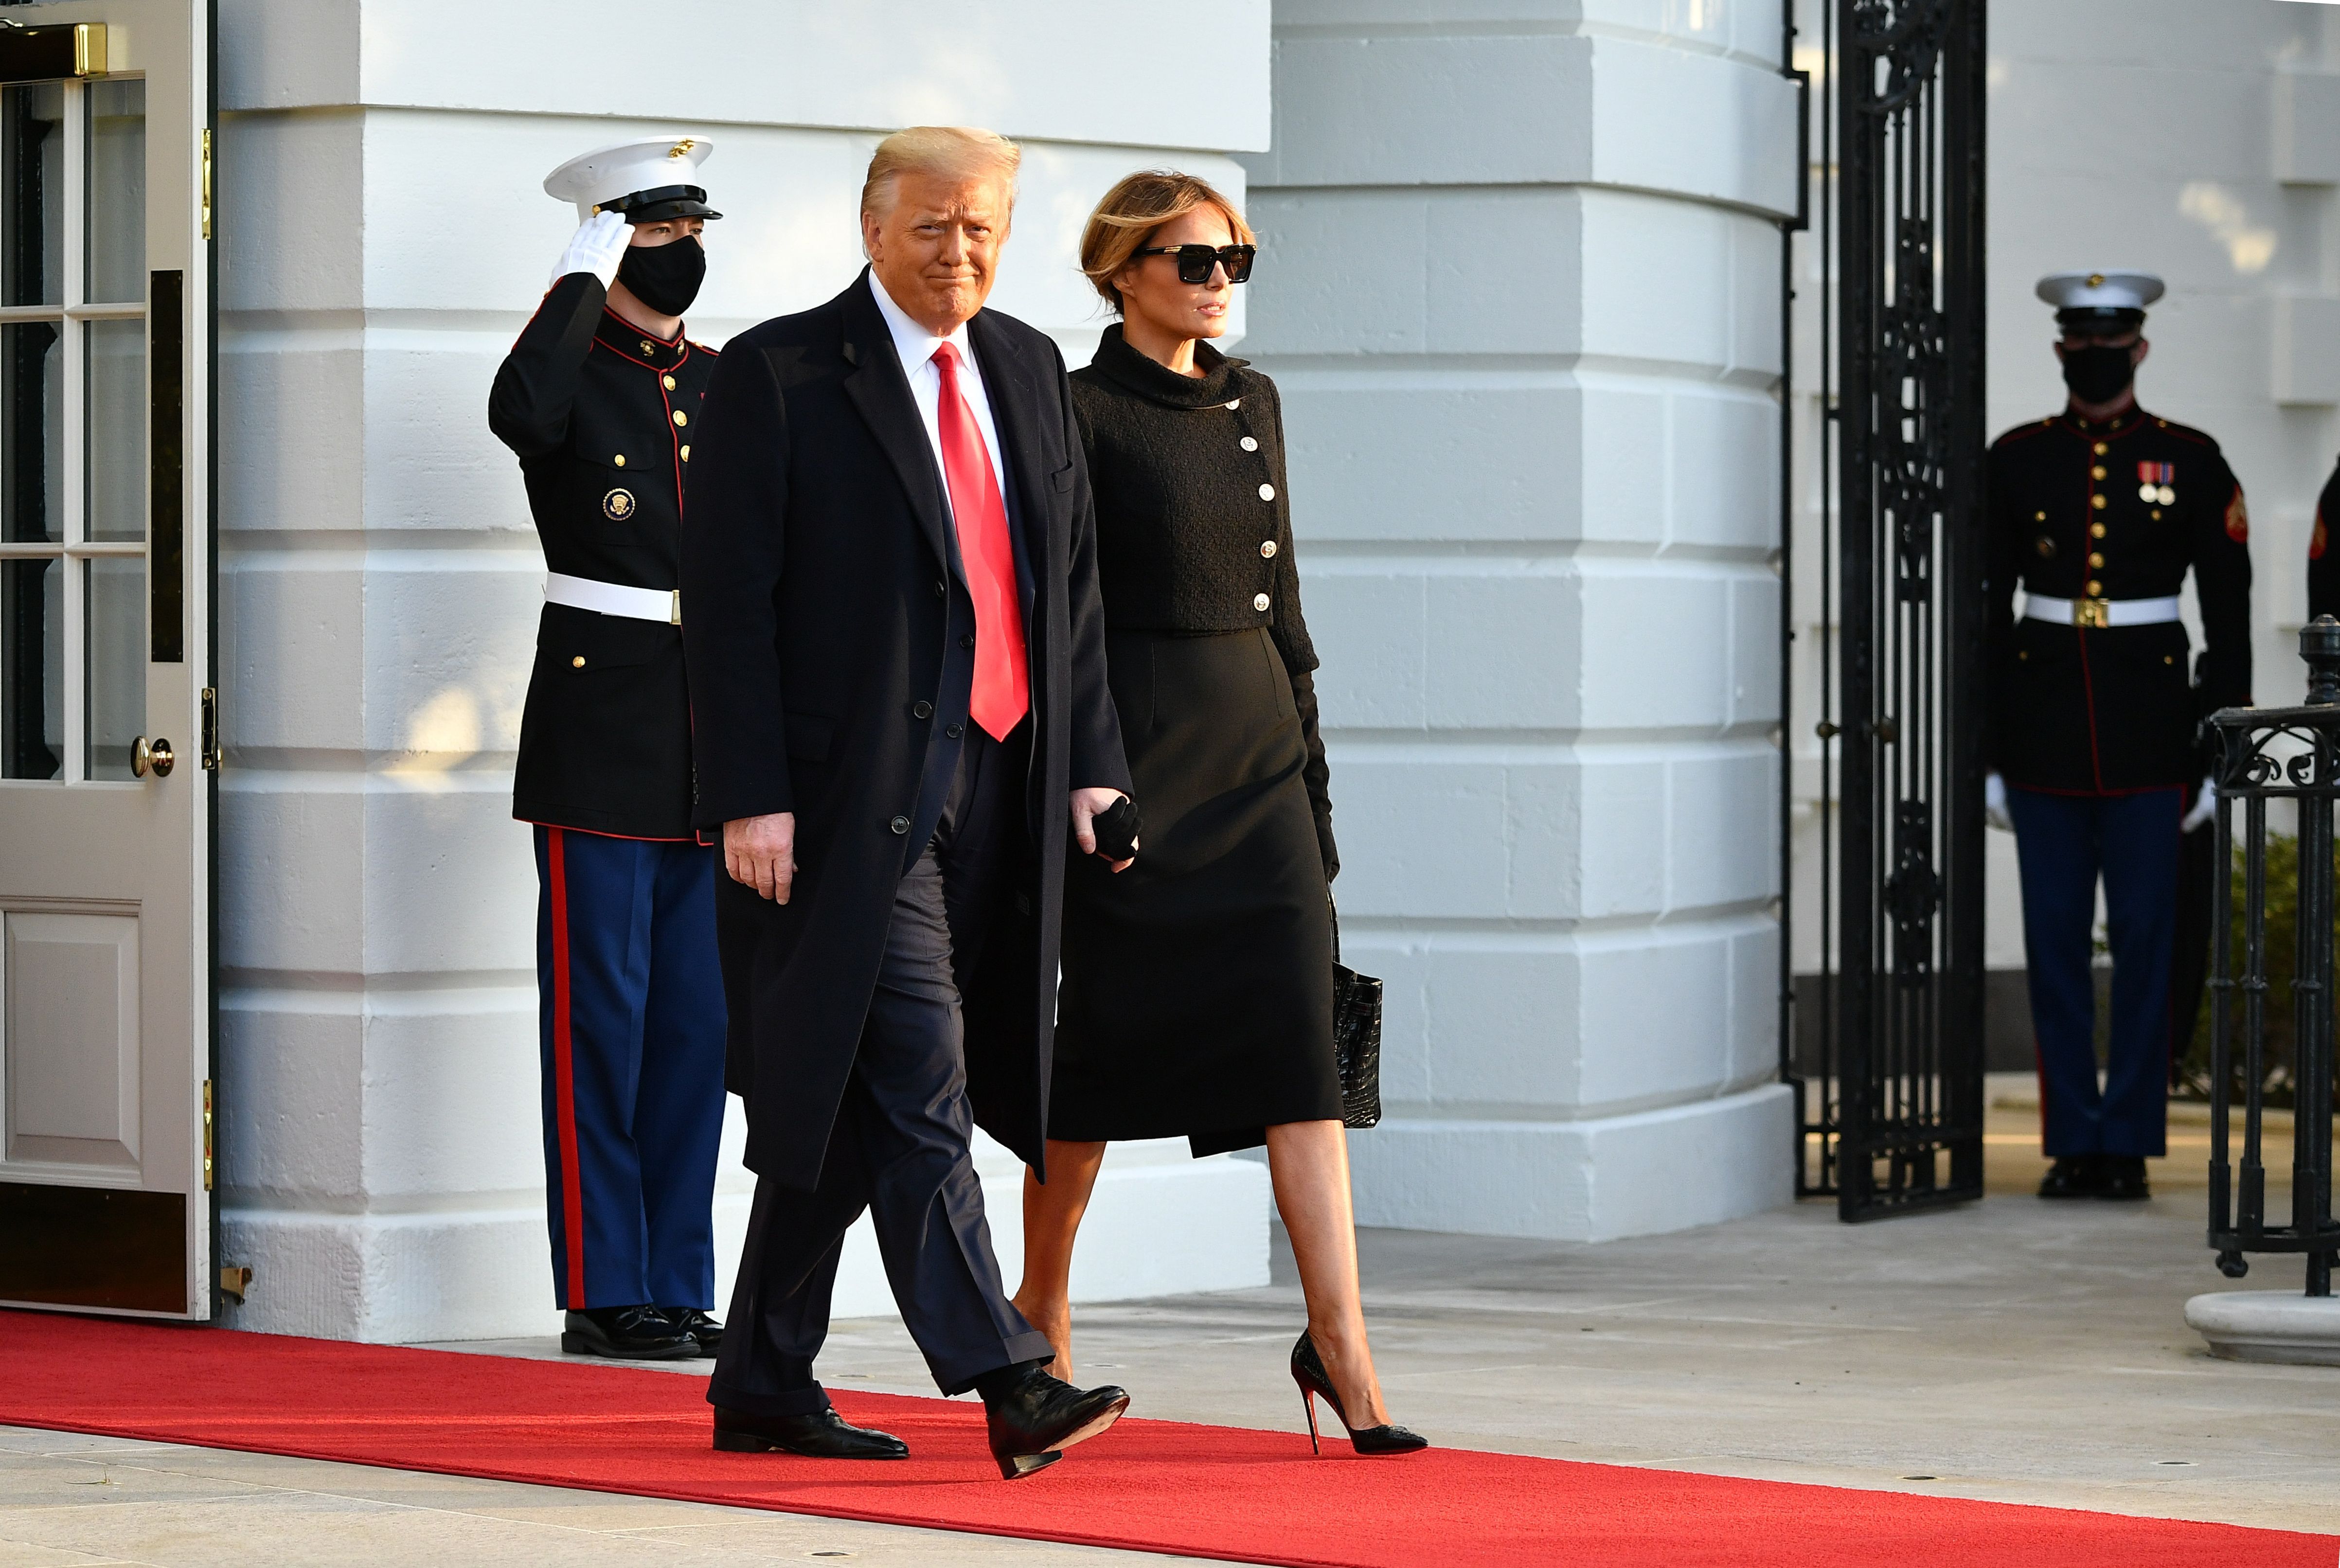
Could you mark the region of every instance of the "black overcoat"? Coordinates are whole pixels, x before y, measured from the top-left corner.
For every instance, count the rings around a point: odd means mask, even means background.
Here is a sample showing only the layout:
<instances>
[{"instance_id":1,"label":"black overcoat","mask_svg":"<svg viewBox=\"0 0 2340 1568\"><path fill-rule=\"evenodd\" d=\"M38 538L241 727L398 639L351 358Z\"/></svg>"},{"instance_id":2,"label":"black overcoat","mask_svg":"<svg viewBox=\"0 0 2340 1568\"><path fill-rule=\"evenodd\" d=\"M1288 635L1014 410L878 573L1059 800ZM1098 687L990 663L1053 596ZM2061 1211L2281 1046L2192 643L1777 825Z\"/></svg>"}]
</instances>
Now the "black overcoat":
<instances>
[{"instance_id":1,"label":"black overcoat","mask_svg":"<svg viewBox=\"0 0 2340 1568\"><path fill-rule=\"evenodd\" d=\"M2196 746L2199 719L2220 708L2251 701L2251 651L2248 630L2251 576L2244 494L2215 441L2204 432L2135 410L2097 423L2067 413L2016 428L1995 442L1988 456L1988 652L1992 685L1988 761L2011 784L2059 793L2095 795L2195 784L2205 771ZM2189 637L2180 622L2095 628L2015 616L2014 589L2061 599L2139 600L2177 596L2192 571L2206 645L2189 669Z\"/></svg>"},{"instance_id":2,"label":"black overcoat","mask_svg":"<svg viewBox=\"0 0 2340 1568\"><path fill-rule=\"evenodd\" d=\"M701 401L718 355L681 337L656 340L610 310L599 278L584 272L558 279L498 371L490 398L490 428L517 454L549 570L570 576L662 592L677 587L683 484ZM687 839L691 836L688 702L680 634L674 625L547 603L542 610L514 772L514 815L523 820L631 839Z\"/></svg>"},{"instance_id":3,"label":"black overcoat","mask_svg":"<svg viewBox=\"0 0 2340 1568\"><path fill-rule=\"evenodd\" d=\"M708 392L689 477L682 563L683 627L690 686L699 828L774 812L795 813L798 874L784 907L719 878L718 908L729 1010L729 1087L747 1102L749 1167L794 1187L814 1186L869 1004L897 888L934 807L934 780L948 781L966 719L968 614L942 478L867 272L841 294L814 310L768 321L730 340ZM1015 319L987 310L968 328L1003 451L1003 486L1026 598L1033 739L1018 865L974 965L961 964L968 1096L977 1123L1036 1167L1042 1164L1070 788L1129 788L1117 722L1107 688L1091 495L1061 357L1051 339Z\"/></svg>"}]
</instances>

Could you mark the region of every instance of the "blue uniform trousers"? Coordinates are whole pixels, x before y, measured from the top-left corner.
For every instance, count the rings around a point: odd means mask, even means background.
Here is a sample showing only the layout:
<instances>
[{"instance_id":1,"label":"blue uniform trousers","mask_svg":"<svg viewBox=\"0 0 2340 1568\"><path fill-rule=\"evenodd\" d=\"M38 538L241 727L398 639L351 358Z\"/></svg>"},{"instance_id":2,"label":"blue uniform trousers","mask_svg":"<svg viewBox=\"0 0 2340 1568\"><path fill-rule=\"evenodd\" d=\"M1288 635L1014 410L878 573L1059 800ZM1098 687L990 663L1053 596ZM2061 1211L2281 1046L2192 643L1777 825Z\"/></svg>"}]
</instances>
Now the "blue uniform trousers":
<instances>
[{"instance_id":1,"label":"blue uniform trousers","mask_svg":"<svg viewBox=\"0 0 2340 1568\"><path fill-rule=\"evenodd\" d=\"M711 1199L723 1118L726 1016L714 931L713 882L719 852L688 842L638 840L538 825L533 831L540 892L538 934L543 1126L555 1303L569 1309L646 1304L707 1309L713 1304Z\"/></svg>"},{"instance_id":2,"label":"blue uniform trousers","mask_svg":"<svg viewBox=\"0 0 2340 1568\"><path fill-rule=\"evenodd\" d=\"M2007 794L2018 843L2030 1001L2042 1092L2044 1150L2051 1157L2096 1154L2159 1157L2165 1151L2166 1086L2173 1037L2170 986L2184 791L2178 787L2104 796L2063 795L2010 786ZM2100 1093L2097 1075L2092 949L2097 884L2102 875L2113 967L2107 1072Z\"/></svg>"}]
</instances>

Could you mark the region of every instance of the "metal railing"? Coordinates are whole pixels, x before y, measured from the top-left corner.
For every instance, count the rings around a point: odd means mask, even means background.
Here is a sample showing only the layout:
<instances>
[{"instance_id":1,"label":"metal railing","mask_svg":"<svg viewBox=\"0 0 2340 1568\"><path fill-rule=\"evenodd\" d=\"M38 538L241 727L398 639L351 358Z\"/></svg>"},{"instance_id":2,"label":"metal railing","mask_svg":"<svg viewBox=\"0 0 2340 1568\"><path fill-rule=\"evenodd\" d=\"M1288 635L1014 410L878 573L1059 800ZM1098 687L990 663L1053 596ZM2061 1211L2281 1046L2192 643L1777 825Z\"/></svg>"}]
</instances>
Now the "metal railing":
<instances>
[{"instance_id":1,"label":"metal railing","mask_svg":"<svg viewBox=\"0 0 2340 1568\"><path fill-rule=\"evenodd\" d=\"M2300 632L2301 655L2309 669L2305 704L2287 709L2223 709L2208 720L2216 749L2213 775L2218 790L2216 905L2212 967L2211 1135L2208 1243L2229 1278L2246 1273L2246 1253L2305 1254L2306 1295L2328 1297L2340 1235L2331 1206L2335 1099L2335 807L2340 803L2340 621L2325 614ZM2281 1053L2271 1037L2269 803L2287 801L2297 813L2295 921L2289 1051ZM2293 1102L2290 1223L2269 1225L2265 1152L2268 1100L2286 1088ZM2241 920L2235 920L2234 817L2238 803L2243 821ZM2239 1092L2243 1114L2240 1172L2230 1159L2232 1107Z\"/></svg>"}]
</instances>

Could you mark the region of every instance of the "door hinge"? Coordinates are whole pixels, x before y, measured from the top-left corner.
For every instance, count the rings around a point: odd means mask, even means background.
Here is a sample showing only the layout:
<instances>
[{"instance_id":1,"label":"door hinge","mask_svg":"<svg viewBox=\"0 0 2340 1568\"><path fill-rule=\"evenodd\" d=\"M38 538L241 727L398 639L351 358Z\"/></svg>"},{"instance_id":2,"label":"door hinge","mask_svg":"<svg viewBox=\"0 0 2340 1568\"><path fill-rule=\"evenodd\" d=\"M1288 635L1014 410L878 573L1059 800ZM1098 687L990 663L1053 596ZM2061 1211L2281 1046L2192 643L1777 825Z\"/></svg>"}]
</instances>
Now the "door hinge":
<instances>
[{"instance_id":1,"label":"door hinge","mask_svg":"<svg viewBox=\"0 0 2340 1568\"><path fill-rule=\"evenodd\" d=\"M230 1265L220 1267L219 1287L222 1294L239 1305L243 1305L253 1276L252 1267Z\"/></svg>"},{"instance_id":2,"label":"door hinge","mask_svg":"<svg viewBox=\"0 0 2340 1568\"><path fill-rule=\"evenodd\" d=\"M213 1137L214 1117L213 1085L209 1078L203 1081L203 1182L204 1191L214 1190L214 1149Z\"/></svg>"},{"instance_id":3,"label":"door hinge","mask_svg":"<svg viewBox=\"0 0 2340 1568\"><path fill-rule=\"evenodd\" d=\"M213 236L213 132L205 128L201 136L201 217L202 237L207 240Z\"/></svg>"},{"instance_id":4,"label":"door hinge","mask_svg":"<svg viewBox=\"0 0 2340 1568\"><path fill-rule=\"evenodd\" d=\"M216 689L205 686L201 692L201 741L200 749L201 766L205 770L217 771L221 765L218 734L218 705Z\"/></svg>"}]
</instances>

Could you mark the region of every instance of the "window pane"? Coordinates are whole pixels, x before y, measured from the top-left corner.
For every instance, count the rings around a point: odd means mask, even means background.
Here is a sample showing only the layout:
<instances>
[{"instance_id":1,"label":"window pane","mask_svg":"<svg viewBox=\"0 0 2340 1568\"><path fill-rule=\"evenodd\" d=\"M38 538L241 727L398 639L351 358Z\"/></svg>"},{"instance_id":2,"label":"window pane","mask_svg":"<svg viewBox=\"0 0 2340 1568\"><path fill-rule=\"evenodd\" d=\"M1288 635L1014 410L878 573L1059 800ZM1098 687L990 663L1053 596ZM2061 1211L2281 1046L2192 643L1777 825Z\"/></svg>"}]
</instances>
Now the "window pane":
<instances>
[{"instance_id":1,"label":"window pane","mask_svg":"<svg viewBox=\"0 0 2340 1568\"><path fill-rule=\"evenodd\" d=\"M127 779L134 777L131 768L132 742L144 729L145 685L144 562L139 558L99 558L87 560L85 713L85 777L94 779Z\"/></svg>"},{"instance_id":2,"label":"window pane","mask_svg":"<svg viewBox=\"0 0 2340 1568\"><path fill-rule=\"evenodd\" d=\"M58 350L59 328L52 323L19 323L0 326L0 540L15 542L62 540L64 499L62 395L63 358Z\"/></svg>"},{"instance_id":3,"label":"window pane","mask_svg":"<svg viewBox=\"0 0 2340 1568\"><path fill-rule=\"evenodd\" d=\"M147 410L144 382L144 323L139 320L88 323L85 385L88 422L86 441L88 538L94 541L135 541L144 537L147 432Z\"/></svg>"},{"instance_id":4,"label":"window pane","mask_svg":"<svg viewBox=\"0 0 2340 1568\"><path fill-rule=\"evenodd\" d=\"M0 87L0 299L10 304L62 304L63 88L50 81Z\"/></svg>"},{"instance_id":5,"label":"window pane","mask_svg":"<svg viewBox=\"0 0 2340 1568\"><path fill-rule=\"evenodd\" d=\"M45 779L58 778L63 752L63 564L57 559L0 561L0 778Z\"/></svg>"},{"instance_id":6,"label":"window pane","mask_svg":"<svg viewBox=\"0 0 2340 1568\"><path fill-rule=\"evenodd\" d=\"M145 160L144 81L133 79L94 83L86 88L89 120L87 149L87 300L94 302L131 302L145 297Z\"/></svg>"}]
</instances>

